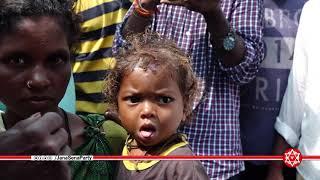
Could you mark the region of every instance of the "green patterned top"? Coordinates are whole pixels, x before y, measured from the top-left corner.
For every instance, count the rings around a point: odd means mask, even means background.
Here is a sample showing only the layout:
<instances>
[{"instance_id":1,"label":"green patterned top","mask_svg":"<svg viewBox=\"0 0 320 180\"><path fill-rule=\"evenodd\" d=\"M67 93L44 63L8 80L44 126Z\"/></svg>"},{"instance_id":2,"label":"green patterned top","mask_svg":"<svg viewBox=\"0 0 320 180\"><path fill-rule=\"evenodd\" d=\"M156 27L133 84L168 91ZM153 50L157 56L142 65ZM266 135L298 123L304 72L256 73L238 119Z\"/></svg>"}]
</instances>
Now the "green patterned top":
<instances>
[{"instance_id":1,"label":"green patterned top","mask_svg":"<svg viewBox=\"0 0 320 180\"><path fill-rule=\"evenodd\" d=\"M84 116L79 116L89 125L85 128L85 132L86 138L85 143L75 150L74 155L120 155L126 139L127 134L125 130L120 126L114 122L105 120L104 116L99 115L95 114ZM74 180L109 180L113 179L118 167L118 161L71 161L70 165L72 169L72 176Z\"/></svg>"}]
</instances>

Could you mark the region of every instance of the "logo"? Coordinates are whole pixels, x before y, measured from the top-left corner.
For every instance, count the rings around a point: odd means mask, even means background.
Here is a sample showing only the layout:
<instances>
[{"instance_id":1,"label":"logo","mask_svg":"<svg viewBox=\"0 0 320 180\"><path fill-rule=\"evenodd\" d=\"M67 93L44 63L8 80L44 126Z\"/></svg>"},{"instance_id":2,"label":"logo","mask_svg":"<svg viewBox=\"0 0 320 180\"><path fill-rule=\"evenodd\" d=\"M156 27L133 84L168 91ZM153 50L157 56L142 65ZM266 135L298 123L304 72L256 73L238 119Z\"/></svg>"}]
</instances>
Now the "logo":
<instances>
[{"instance_id":1,"label":"logo","mask_svg":"<svg viewBox=\"0 0 320 180\"><path fill-rule=\"evenodd\" d=\"M289 148L291 149L288 149L284 152L283 157L283 161L287 167L288 166L290 168L295 168L300 165L300 164L302 161L302 156L301 152L297 149Z\"/></svg>"}]
</instances>

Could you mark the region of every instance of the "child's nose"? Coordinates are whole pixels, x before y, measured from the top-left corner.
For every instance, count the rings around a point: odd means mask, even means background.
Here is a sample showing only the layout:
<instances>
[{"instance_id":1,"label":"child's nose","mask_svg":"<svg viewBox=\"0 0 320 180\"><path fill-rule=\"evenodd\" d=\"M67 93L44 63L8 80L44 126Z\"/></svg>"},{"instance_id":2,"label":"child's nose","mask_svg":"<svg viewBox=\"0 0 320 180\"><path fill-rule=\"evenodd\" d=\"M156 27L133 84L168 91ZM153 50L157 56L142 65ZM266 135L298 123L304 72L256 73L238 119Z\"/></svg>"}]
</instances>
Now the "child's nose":
<instances>
[{"instance_id":1,"label":"child's nose","mask_svg":"<svg viewBox=\"0 0 320 180\"><path fill-rule=\"evenodd\" d=\"M140 117L143 119L155 117L155 113L156 113L155 109L155 105L152 102L148 101L144 101L142 104L142 108Z\"/></svg>"}]
</instances>

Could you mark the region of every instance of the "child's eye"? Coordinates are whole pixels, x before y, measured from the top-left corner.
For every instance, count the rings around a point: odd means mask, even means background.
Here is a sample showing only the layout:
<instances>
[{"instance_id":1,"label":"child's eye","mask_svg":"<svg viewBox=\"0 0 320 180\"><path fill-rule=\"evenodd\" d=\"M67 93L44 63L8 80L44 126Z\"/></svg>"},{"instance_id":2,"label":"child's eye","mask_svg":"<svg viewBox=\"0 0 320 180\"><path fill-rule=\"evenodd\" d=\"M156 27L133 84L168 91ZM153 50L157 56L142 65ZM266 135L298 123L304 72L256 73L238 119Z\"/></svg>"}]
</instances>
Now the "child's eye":
<instances>
[{"instance_id":1,"label":"child's eye","mask_svg":"<svg viewBox=\"0 0 320 180\"><path fill-rule=\"evenodd\" d=\"M134 104L138 103L142 101L142 98L138 96L128 96L130 97L126 97L126 99L129 103Z\"/></svg>"},{"instance_id":2,"label":"child's eye","mask_svg":"<svg viewBox=\"0 0 320 180\"><path fill-rule=\"evenodd\" d=\"M170 97L166 96L161 96L159 97L158 98L158 102L161 104L166 104L171 103L174 99Z\"/></svg>"}]
</instances>

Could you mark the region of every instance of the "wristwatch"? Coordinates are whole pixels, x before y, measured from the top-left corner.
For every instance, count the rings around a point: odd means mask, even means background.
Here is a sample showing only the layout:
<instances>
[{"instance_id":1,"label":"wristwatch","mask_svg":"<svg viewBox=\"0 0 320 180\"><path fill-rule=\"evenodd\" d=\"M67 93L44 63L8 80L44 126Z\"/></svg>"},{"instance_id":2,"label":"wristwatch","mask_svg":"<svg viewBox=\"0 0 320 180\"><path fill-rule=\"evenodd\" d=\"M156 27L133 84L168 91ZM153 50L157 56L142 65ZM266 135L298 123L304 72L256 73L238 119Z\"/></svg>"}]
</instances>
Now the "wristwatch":
<instances>
[{"instance_id":1,"label":"wristwatch","mask_svg":"<svg viewBox=\"0 0 320 180\"><path fill-rule=\"evenodd\" d=\"M233 50L235 48L236 44L236 35L234 31L232 29L223 39L222 46L224 50L228 52Z\"/></svg>"}]
</instances>

